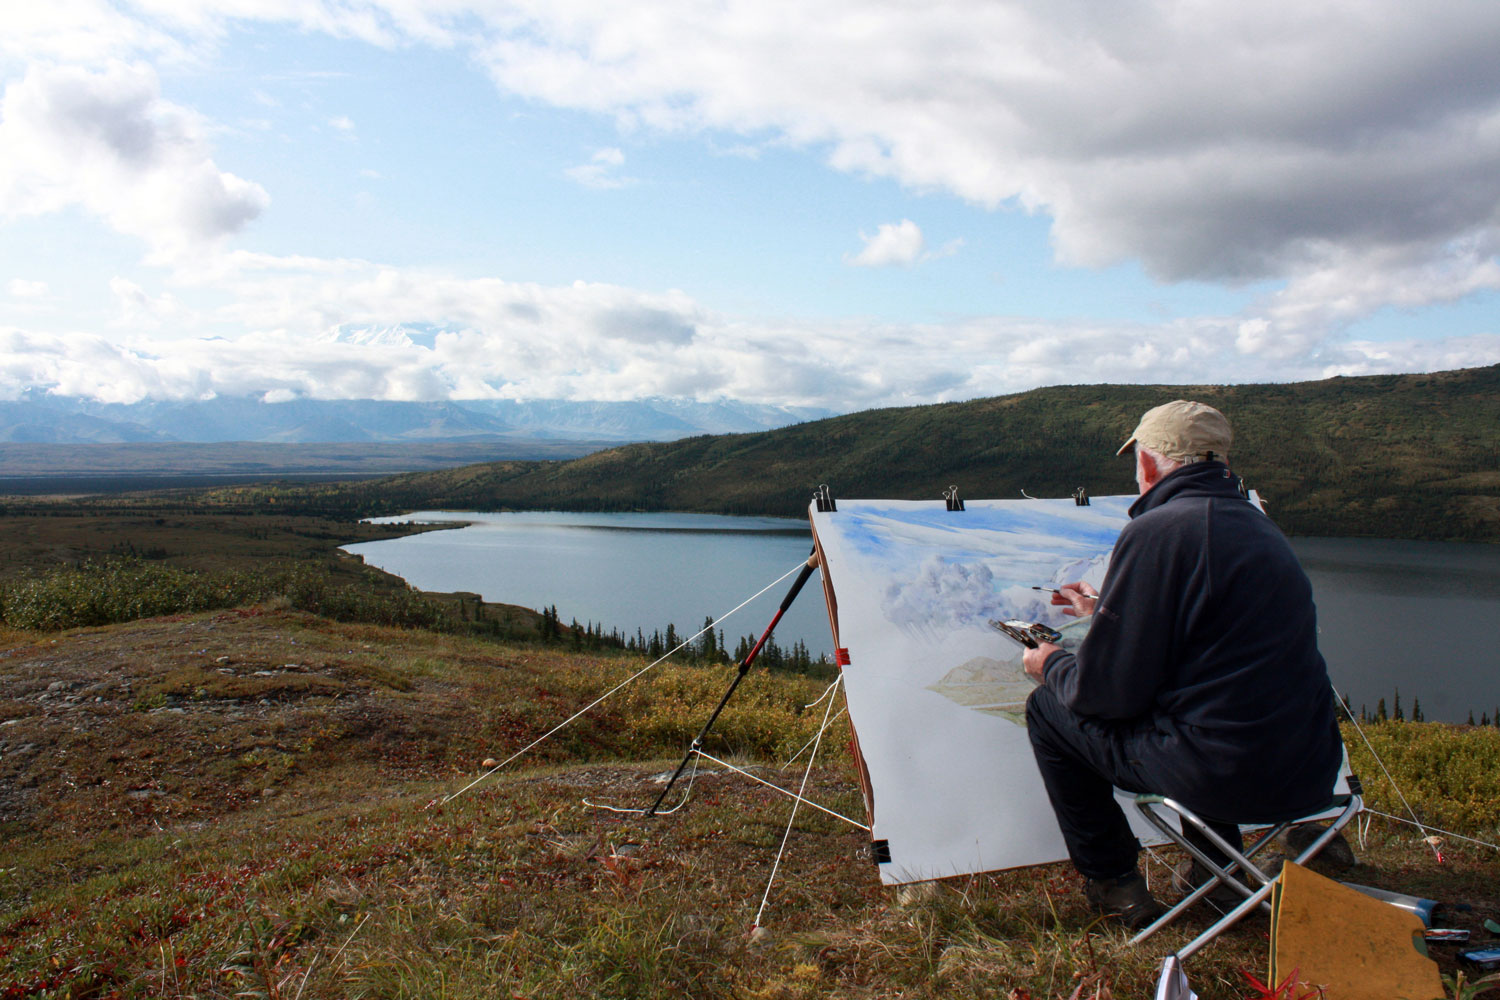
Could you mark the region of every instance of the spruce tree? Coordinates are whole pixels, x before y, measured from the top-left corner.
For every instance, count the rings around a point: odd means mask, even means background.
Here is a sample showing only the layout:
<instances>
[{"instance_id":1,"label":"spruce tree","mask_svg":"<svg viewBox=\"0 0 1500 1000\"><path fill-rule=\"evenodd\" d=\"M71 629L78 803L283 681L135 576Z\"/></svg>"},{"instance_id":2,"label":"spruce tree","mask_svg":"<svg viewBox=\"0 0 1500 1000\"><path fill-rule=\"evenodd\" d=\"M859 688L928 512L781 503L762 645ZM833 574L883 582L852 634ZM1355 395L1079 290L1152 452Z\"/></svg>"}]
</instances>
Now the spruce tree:
<instances>
[{"instance_id":1,"label":"spruce tree","mask_svg":"<svg viewBox=\"0 0 1500 1000\"><path fill-rule=\"evenodd\" d=\"M1392 717L1394 721L1405 721L1401 705L1399 691L1399 687L1395 691L1393 712Z\"/></svg>"},{"instance_id":2,"label":"spruce tree","mask_svg":"<svg viewBox=\"0 0 1500 1000\"><path fill-rule=\"evenodd\" d=\"M1382 722L1387 721L1388 717L1385 700L1383 696L1378 699L1375 718L1377 722Z\"/></svg>"},{"instance_id":3,"label":"spruce tree","mask_svg":"<svg viewBox=\"0 0 1500 1000\"><path fill-rule=\"evenodd\" d=\"M700 655L705 662L712 663L718 660L718 650L716 644L716 639L713 627L714 623L712 616L705 616L700 644Z\"/></svg>"}]
</instances>

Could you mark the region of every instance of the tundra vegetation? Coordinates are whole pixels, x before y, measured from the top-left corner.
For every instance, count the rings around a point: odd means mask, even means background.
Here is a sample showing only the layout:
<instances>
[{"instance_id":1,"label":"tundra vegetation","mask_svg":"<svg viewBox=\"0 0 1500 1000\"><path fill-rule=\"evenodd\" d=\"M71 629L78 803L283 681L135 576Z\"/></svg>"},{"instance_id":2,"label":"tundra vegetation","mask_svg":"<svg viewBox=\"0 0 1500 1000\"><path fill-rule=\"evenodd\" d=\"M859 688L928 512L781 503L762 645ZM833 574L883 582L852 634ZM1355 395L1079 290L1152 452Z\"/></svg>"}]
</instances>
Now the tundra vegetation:
<instances>
[{"instance_id":1,"label":"tundra vegetation","mask_svg":"<svg viewBox=\"0 0 1500 1000\"><path fill-rule=\"evenodd\" d=\"M1196 932L1192 921L1139 951L1085 909L1078 880L1064 864L961 878L898 891L879 885L864 832L814 809L792 812L785 796L719 765L701 765L682 809L653 819L609 809L647 806L732 677L720 623L688 662L666 663L463 793L449 798L654 659L655 635L625 636L550 608L540 612L483 603L473 594L420 594L336 551L340 544L425 529L355 524L352 511L396 502L353 485L346 488L242 488L101 498L0 500L0 997L740 997L997 997L1050 1000L1150 996L1160 955ZM1470 929L1478 946L1493 940L1484 922L1500 920L1500 853L1475 841L1500 841L1500 728L1411 721L1400 708L1344 733L1373 808L1440 828L1438 844L1410 826L1375 816L1352 837L1359 864L1340 878L1441 900L1441 924ZM756 670L741 687L704 748L710 753L783 788L800 785L827 681L789 650L780 670ZM1195 990L1207 1000L1259 995L1244 973L1264 976L1267 924L1252 919L1189 964ZM823 736L807 796L849 817L864 818L845 718ZM1476 971L1435 947L1453 996L1474 995ZM1116 400L1087 448L1104 447L1142 399ZM765 446L751 436L683 443L703 457ZM654 462L655 445L594 458L603 484L622 460ZM891 417L940 434L942 410L889 411ZM1170 853L1147 857L1152 886L1170 897ZM761 933L749 933L769 884ZM773 884L770 871L785 836L786 853ZM581 475L571 462L547 474Z\"/></svg>"},{"instance_id":2,"label":"tundra vegetation","mask_svg":"<svg viewBox=\"0 0 1500 1000\"><path fill-rule=\"evenodd\" d=\"M700 768L682 809L654 820L602 808L646 806L724 687L729 667L664 665L464 795L450 796L644 664L631 654L577 652L555 645L331 620L272 602L54 632L7 631L0 640L0 833L8 844L0 880L0 995L48 997L429 996L775 997L1000 996L1050 998L1149 996L1158 954L1193 931L1167 931L1155 947L1137 951L1083 908L1077 878L1063 865L956 879L905 892L880 886L862 832L820 812L799 810L758 936L749 934L790 816L786 798L718 766ZM1495 839L1500 788L1500 730L1390 721L1365 727L1416 813L1448 830ZM1355 845L1361 864L1345 878L1450 902L1443 922L1475 929L1500 916L1494 851L1450 836L1438 856L1413 829L1376 819ZM759 671L741 687L705 749L785 788L798 786L805 757L786 765L817 734L821 680ZM1191 964L1196 991L1209 1000L1249 995L1241 969L1263 972L1266 925L1252 921ZM863 813L842 719L825 735L806 794L854 818ZM1382 777L1368 782L1377 809L1403 811ZM1159 890L1169 877L1165 855L1147 865ZM1356 769L1378 773L1352 732ZM1437 955L1448 973L1461 972L1451 951Z\"/></svg>"}]
</instances>

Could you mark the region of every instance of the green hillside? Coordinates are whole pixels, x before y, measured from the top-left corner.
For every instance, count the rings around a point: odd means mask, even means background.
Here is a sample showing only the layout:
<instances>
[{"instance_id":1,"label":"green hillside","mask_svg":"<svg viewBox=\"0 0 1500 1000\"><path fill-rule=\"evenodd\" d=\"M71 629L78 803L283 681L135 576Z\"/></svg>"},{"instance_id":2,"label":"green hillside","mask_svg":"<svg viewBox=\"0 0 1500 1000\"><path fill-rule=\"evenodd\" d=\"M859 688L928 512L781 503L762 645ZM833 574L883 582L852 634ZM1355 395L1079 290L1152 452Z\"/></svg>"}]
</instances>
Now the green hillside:
<instances>
[{"instance_id":1,"label":"green hillside","mask_svg":"<svg viewBox=\"0 0 1500 1000\"><path fill-rule=\"evenodd\" d=\"M1173 398L1195 398L1226 411L1238 434L1232 462L1286 530L1294 533L1447 539L1500 540L1500 366L1423 375L1343 377L1308 383L1228 386L1062 386L967 402L867 411L757 434L704 436L668 443L630 445L562 462L501 462L355 484L294 491L285 500L356 514L390 513L417 508L647 509L800 516L817 484L828 483L835 497L938 498L951 483L968 499L1067 495L1081 485L1094 495L1133 492L1132 465L1113 454L1145 409Z\"/></svg>"}]
</instances>

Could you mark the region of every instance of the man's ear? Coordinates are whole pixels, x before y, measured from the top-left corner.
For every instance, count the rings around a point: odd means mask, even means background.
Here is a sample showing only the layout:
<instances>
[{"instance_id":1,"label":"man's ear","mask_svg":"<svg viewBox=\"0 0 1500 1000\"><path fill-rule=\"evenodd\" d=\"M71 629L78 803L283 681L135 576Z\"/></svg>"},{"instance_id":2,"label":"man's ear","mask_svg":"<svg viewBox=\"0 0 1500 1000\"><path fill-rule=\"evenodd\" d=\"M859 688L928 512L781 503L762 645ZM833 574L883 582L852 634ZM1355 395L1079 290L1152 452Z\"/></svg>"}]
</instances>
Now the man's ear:
<instances>
[{"instance_id":1,"label":"man's ear","mask_svg":"<svg viewBox=\"0 0 1500 1000\"><path fill-rule=\"evenodd\" d=\"M1151 454L1143 450L1137 449L1137 458L1140 465L1140 475L1143 493L1156 483L1161 478L1159 465Z\"/></svg>"}]
</instances>

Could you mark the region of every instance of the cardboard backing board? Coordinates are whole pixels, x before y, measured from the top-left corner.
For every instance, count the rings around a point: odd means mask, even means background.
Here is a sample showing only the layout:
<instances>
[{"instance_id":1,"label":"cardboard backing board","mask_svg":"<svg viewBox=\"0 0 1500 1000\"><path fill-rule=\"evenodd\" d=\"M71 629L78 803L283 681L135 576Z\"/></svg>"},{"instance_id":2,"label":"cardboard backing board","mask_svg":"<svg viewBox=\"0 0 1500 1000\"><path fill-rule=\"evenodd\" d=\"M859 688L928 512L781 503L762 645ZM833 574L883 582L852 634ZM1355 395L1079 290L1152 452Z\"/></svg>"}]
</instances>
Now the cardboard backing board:
<instances>
[{"instance_id":1,"label":"cardboard backing board","mask_svg":"<svg viewBox=\"0 0 1500 1000\"><path fill-rule=\"evenodd\" d=\"M1296 982L1325 988L1328 997L1352 1000L1389 1000L1396 997L1439 998L1445 995L1438 967L1426 954L1422 941L1426 925L1415 914L1350 888L1290 862L1285 865L1273 895L1269 980L1274 984L1291 975Z\"/></svg>"}]
</instances>

